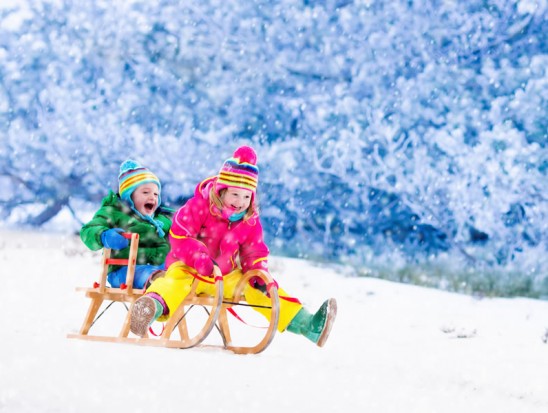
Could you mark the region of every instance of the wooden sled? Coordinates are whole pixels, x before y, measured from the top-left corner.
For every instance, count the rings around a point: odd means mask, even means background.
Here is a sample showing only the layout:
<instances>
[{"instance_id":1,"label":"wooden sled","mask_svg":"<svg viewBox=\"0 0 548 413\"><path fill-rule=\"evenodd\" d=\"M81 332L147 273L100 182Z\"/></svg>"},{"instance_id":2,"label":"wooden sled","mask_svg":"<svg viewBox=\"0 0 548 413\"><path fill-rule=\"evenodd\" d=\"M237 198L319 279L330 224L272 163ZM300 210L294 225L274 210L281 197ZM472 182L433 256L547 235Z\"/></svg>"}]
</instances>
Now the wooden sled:
<instances>
[{"instance_id":1,"label":"wooden sled","mask_svg":"<svg viewBox=\"0 0 548 413\"><path fill-rule=\"evenodd\" d=\"M223 298L223 278L217 267L211 282L215 284L215 296L195 294L199 279L194 280L189 294L167 321L161 334L157 337L130 337L130 323L131 311L135 301L143 295L145 290L132 288L134 277L139 238L138 234L124 233L123 236L130 240L130 253L128 259L111 259L111 250L105 247L103 254L101 280L91 288L76 288L77 292L82 290L91 301L83 323L78 334L68 334L68 338L74 338L94 341L117 342L185 349L201 345L214 328L220 333L224 348L239 354L254 354L263 351L271 342L275 334L279 316L279 299L276 284L269 274L260 270L249 271L239 280L233 296ZM264 332L254 342L243 345L233 343L227 312L233 312L236 306L253 306L245 302L243 290L251 277L259 277L264 281L270 301L270 305L262 308L262 311L269 311L270 319L268 326L263 327ZM91 335L89 331L102 315L114 302L128 303L129 307L118 336ZM118 288L107 287L108 265L128 265L126 284ZM105 310L97 315L104 302L110 302ZM199 319L195 315L200 308L202 315Z\"/></svg>"}]
</instances>

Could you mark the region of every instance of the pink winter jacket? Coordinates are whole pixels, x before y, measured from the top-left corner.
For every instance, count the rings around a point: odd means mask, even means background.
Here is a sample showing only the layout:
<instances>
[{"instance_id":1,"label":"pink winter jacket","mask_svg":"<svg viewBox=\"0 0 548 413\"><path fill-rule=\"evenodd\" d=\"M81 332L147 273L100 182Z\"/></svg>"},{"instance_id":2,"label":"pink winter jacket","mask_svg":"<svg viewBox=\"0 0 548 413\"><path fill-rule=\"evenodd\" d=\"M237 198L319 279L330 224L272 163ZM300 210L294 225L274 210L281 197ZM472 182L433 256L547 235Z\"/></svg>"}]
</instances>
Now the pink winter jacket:
<instances>
[{"instance_id":1,"label":"pink winter jacket","mask_svg":"<svg viewBox=\"0 0 548 413\"><path fill-rule=\"evenodd\" d=\"M193 198L187 201L177 212L174 217L169 236L171 250L166 259L166 267L174 262L181 261L187 265L193 266L195 258L202 253L207 253L219 267L223 275L227 274L237 268L237 257L239 257L240 267L244 273L252 269L262 269L268 271L267 259L269 254L268 248L264 242L262 226L257 213L248 219L243 221L231 222L222 216L219 210L209 199L210 189L215 182L216 177L205 179L197 186Z\"/></svg>"}]
</instances>

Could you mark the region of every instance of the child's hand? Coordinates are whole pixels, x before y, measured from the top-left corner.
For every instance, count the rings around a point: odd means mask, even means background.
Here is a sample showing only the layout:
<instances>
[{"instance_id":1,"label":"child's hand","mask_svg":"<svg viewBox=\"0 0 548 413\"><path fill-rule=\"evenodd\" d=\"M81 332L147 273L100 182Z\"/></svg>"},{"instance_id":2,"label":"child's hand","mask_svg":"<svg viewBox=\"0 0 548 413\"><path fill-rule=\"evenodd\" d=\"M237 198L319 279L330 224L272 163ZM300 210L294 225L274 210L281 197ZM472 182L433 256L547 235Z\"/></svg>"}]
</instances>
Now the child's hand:
<instances>
[{"instance_id":1,"label":"child's hand","mask_svg":"<svg viewBox=\"0 0 548 413\"><path fill-rule=\"evenodd\" d=\"M119 250L126 248L129 244L129 241L120 234L124 232L121 228L113 228L103 232L101 235L101 241L104 247Z\"/></svg>"},{"instance_id":2,"label":"child's hand","mask_svg":"<svg viewBox=\"0 0 548 413\"><path fill-rule=\"evenodd\" d=\"M199 274L206 276L211 276L213 272L213 267L214 265L212 260L207 254L203 253L196 258L194 263L194 267Z\"/></svg>"}]
</instances>

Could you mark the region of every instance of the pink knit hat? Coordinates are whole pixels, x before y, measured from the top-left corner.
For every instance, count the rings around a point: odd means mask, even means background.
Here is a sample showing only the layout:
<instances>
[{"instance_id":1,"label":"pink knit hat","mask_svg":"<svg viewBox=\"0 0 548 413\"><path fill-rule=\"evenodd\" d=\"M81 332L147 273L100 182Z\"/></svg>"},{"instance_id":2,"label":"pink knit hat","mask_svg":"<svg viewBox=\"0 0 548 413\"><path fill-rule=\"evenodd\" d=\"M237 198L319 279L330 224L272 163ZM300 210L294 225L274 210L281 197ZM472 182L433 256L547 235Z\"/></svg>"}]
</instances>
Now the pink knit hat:
<instances>
[{"instance_id":1,"label":"pink knit hat","mask_svg":"<svg viewBox=\"0 0 548 413\"><path fill-rule=\"evenodd\" d=\"M259 170L256 165L257 161L257 156L253 148L246 146L241 146L234 152L233 156L225 161L217 177L216 188L217 194L224 188L232 187L250 190L255 195L258 182L258 174Z\"/></svg>"}]
</instances>

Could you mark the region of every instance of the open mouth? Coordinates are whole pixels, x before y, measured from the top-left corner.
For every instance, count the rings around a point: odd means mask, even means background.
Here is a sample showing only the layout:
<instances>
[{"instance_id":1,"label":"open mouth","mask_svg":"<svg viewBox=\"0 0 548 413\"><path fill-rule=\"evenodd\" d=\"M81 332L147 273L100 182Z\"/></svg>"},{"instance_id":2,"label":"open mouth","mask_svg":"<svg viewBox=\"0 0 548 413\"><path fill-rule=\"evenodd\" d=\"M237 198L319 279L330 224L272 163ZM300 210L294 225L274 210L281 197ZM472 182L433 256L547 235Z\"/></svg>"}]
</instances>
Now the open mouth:
<instances>
[{"instance_id":1,"label":"open mouth","mask_svg":"<svg viewBox=\"0 0 548 413\"><path fill-rule=\"evenodd\" d=\"M144 205L144 209L148 212L146 213L152 213L154 211L155 207L156 206L152 203L145 203Z\"/></svg>"}]
</instances>

